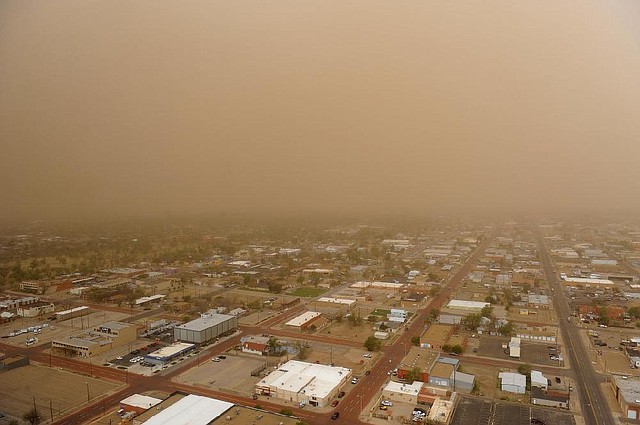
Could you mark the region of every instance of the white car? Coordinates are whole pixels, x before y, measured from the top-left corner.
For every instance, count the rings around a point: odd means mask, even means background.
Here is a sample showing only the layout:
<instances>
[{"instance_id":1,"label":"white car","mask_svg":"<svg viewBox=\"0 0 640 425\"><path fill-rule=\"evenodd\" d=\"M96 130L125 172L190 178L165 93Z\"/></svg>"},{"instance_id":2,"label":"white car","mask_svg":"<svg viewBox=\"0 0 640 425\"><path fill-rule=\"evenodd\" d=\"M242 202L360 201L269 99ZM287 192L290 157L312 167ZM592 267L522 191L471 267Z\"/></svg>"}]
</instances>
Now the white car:
<instances>
[{"instance_id":1,"label":"white car","mask_svg":"<svg viewBox=\"0 0 640 425\"><path fill-rule=\"evenodd\" d=\"M213 357L212 360L214 362L220 362L220 358L218 357Z\"/></svg>"},{"instance_id":2,"label":"white car","mask_svg":"<svg viewBox=\"0 0 640 425\"><path fill-rule=\"evenodd\" d=\"M357 384L358 380L358 378L357 377L353 377L353 379L351 381L352 384Z\"/></svg>"},{"instance_id":3,"label":"white car","mask_svg":"<svg viewBox=\"0 0 640 425\"><path fill-rule=\"evenodd\" d=\"M387 400L382 400L380 404L384 406L389 406L389 407L393 406L393 403L391 401Z\"/></svg>"},{"instance_id":4,"label":"white car","mask_svg":"<svg viewBox=\"0 0 640 425\"><path fill-rule=\"evenodd\" d=\"M367 353L363 355L363 358L372 358L372 355L369 353Z\"/></svg>"}]
</instances>

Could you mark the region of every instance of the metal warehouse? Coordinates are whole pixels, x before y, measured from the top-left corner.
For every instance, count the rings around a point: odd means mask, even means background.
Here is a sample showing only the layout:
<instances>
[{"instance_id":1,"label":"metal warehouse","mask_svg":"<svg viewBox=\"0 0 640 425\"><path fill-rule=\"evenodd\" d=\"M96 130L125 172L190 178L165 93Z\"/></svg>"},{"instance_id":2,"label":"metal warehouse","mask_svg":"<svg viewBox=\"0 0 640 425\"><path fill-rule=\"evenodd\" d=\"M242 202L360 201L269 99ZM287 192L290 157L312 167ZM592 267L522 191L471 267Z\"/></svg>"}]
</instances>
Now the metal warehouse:
<instances>
[{"instance_id":1,"label":"metal warehouse","mask_svg":"<svg viewBox=\"0 0 640 425\"><path fill-rule=\"evenodd\" d=\"M199 344L214 339L223 334L228 333L236 329L238 325L238 320L236 316L218 314L214 314L209 317L200 318L174 328L174 340Z\"/></svg>"}]
</instances>

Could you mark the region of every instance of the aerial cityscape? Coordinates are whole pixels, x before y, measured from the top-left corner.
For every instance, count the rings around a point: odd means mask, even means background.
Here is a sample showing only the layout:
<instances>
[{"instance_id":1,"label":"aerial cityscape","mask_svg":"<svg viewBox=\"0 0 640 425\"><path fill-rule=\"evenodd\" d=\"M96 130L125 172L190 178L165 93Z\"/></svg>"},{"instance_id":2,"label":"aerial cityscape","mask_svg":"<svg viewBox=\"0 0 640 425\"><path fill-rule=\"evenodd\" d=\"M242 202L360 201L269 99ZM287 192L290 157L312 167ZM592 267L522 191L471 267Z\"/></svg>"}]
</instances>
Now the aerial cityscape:
<instances>
[{"instance_id":1,"label":"aerial cityscape","mask_svg":"<svg viewBox=\"0 0 640 425\"><path fill-rule=\"evenodd\" d=\"M610 425L640 422L640 7L636 0L525 2L503 0L393 3L374 1L171 2L166 0L115 2L5 0L0 7L0 425L222 425L424 424L429 425Z\"/></svg>"}]
</instances>

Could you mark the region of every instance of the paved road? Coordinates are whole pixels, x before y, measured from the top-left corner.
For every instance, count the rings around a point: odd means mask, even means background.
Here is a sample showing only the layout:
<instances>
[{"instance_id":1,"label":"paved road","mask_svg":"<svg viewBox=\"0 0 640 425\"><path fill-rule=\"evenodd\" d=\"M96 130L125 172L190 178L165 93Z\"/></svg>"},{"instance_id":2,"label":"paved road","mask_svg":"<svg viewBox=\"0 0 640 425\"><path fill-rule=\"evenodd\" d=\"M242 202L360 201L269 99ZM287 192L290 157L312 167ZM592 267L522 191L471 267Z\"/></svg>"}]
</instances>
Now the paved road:
<instances>
[{"instance_id":1,"label":"paved road","mask_svg":"<svg viewBox=\"0 0 640 425\"><path fill-rule=\"evenodd\" d=\"M554 292L553 301L559 320L559 324L572 370L574 371L577 388L582 404L582 412L586 425L613 425L615 422L600 386L603 379L593 368L588 352L584 346L578 330L574 323L567 320L571 315L571 311L565 297L561 286L558 281L552 265L551 258L542 235L538 230L538 242L540 250L540 255L547 282Z\"/></svg>"}]
</instances>

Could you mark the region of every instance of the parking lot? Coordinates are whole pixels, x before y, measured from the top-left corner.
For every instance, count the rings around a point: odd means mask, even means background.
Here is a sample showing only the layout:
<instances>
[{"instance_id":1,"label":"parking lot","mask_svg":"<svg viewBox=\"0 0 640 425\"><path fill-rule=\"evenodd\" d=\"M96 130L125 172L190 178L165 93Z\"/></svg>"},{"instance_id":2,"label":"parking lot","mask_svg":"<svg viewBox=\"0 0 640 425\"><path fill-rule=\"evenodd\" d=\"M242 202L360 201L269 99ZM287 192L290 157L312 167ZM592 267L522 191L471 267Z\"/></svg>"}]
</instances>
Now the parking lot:
<instances>
[{"instance_id":1,"label":"parking lot","mask_svg":"<svg viewBox=\"0 0 640 425\"><path fill-rule=\"evenodd\" d=\"M532 421L538 420L538 425L575 425L575 420L570 412L557 409L500 402L494 403L490 401L468 396L462 396L459 401L450 425L530 425Z\"/></svg>"},{"instance_id":2,"label":"parking lot","mask_svg":"<svg viewBox=\"0 0 640 425\"><path fill-rule=\"evenodd\" d=\"M203 359L199 366L194 367L179 376L175 378L176 381L218 390L224 390L245 395L253 394L255 383L259 382L259 377L251 376L251 371L265 364L265 359L259 357L253 358L245 356L226 355L226 358L217 361L212 361L212 358Z\"/></svg>"},{"instance_id":3,"label":"parking lot","mask_svg":"<svg viewBox=\"0 0 640 425\"><path fill-rule=\"evenodd\" d=\"M480 339L480 343L477 355L481 356L507 360L518 360L525 363L553 366L559 366L559 361L557 357L553 358L551 356L561 354L561 348L559 345L556 352L555 345L551 345L540 343L533 343L522 341L521 348L521 355L520 359L511 358L508 353L508 349L502 348L502 345L509 342L509 338L499 337L483 337Z\"/></svg>"}]
</instances>

